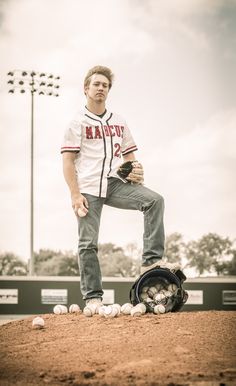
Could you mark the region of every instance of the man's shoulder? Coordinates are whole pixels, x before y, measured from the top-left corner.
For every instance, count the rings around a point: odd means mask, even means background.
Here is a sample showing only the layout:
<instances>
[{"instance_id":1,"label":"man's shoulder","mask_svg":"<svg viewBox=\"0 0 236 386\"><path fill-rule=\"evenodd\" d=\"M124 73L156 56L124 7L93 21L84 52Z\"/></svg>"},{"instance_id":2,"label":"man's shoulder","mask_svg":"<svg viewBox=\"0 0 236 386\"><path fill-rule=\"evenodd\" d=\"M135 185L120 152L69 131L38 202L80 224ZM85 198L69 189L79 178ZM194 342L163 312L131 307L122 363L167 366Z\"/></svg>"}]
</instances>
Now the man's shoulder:
<instances>
[{"instance_id":1,"label":"man's shoulder","mask_svg":"<svg viewBox=\"0 0 236 386\"><path fill-rule=\"evenodd\" d=\"M124 124L122 125L126 125L126 121L122 115L115 112L110 113L112 114L113 121L114 120L118 122Z\"/></svg>"}]
</instances>

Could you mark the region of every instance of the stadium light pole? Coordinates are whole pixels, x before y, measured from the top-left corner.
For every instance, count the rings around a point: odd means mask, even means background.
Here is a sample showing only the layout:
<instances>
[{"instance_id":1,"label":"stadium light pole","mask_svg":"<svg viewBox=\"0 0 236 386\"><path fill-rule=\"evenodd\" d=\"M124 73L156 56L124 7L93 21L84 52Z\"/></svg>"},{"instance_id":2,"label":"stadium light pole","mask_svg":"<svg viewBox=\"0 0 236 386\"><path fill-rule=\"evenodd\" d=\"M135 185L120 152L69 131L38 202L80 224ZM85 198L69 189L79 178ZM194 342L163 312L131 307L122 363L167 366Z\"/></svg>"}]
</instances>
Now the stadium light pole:
<instances>
[{"instance_id":1,"label":"stadium light pole","mask_svg":"<svg viewBox=\"0 0 236 386\"><path fill-rule=\"evenodd\" d=\"M8 93L13 94L18 91L22 93L29 91L31 95L31 119L30 142L30 249L29 272L30 276L35 274L34 253L34 94L53 96L57 97L59 96L58 92L59 86L58 82L61 78L59 76L55 76L52 74L41 72L30 71L14 70L7 73L8 79L7 83L10 87Z\"/></svg>"}]
</instances>

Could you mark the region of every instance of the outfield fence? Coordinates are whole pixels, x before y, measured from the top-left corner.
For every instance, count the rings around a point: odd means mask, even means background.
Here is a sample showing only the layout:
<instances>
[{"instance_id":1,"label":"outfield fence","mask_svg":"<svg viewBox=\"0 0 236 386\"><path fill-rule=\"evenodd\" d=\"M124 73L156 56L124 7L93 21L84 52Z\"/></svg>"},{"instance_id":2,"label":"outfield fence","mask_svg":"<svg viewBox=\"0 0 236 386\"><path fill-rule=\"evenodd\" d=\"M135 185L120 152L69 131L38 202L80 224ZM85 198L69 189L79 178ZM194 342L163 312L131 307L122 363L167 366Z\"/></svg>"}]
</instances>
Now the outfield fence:
<instances>
[{"instance_id":1,"label":"outfield fence","mask_svg":"<svg viewBox=\"0 0 236 386\"><path fill-rule=\"evenodd\" d=\"M55 304L63 304L68 305L76 303L83 307L84 302L80 293L80 278L76 277L22 276L0 276L0 314L17 315L47 313L51 313ZM183 311L206 310L236 310L236 276L230 277L213 277L195 278L187 279L184 286L189 295L188 302L183 306ZM105 304L117 303L122 304L129 302L129 293L135 278L103 277L104 298L103 299Z\"/></svg>"}]
</instances>

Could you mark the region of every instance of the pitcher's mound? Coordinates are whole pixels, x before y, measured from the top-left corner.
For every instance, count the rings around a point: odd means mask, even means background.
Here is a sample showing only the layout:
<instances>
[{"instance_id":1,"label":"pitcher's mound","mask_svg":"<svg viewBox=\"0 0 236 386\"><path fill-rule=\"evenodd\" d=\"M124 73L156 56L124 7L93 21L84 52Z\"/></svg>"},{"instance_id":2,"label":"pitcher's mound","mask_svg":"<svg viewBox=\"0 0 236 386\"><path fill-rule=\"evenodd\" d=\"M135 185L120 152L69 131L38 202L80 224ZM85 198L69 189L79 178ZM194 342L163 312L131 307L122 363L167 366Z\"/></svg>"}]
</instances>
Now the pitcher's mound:
<instances>
[{"instance_id":1,"label":"pitcher's mound","mask_svg":"<svg viewBox=\"0 0 236 386\"><path fill-rule=\"evenodd\" d=\"M45 321L45 328L37 330L32 328L33 317L24 320L11 322L0 327L0 386L9 385L25 386L30 385L70 385L123 386L127 385L158 386L224 386L232 386L236 384L236 352L235 348L236 326L236 311L206 311L204 312L188 312L170 313L162 315L147 314L140 317L122 316L108 320L98 315L89 318L81 314L56 315L52 314L41 315Z\"/></svg>"}]
</instances>

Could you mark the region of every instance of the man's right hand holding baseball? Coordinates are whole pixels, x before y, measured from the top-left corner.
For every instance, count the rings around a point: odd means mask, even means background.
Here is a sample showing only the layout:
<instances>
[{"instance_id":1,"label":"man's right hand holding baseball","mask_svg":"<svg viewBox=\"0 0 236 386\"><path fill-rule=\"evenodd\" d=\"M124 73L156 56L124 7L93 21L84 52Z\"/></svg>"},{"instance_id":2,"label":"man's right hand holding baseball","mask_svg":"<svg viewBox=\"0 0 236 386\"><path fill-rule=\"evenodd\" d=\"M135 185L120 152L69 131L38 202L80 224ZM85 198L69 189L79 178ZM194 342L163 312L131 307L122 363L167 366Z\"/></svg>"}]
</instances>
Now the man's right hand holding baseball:
<instances>
[{"instance_id":1,"label":"man's right hand holding baseball","mask_svg":"<svg viewBox=\"0 0 236 386\"><path fill-rule=\"evenodd\" d=\"M75 194L71 194L72 206L73 209L77 217L78 215L78 210L79 210L85 213L85 216L88 212L88 202L86 198L81 193L77 193Z\"/></svg>"}]
</instances>

